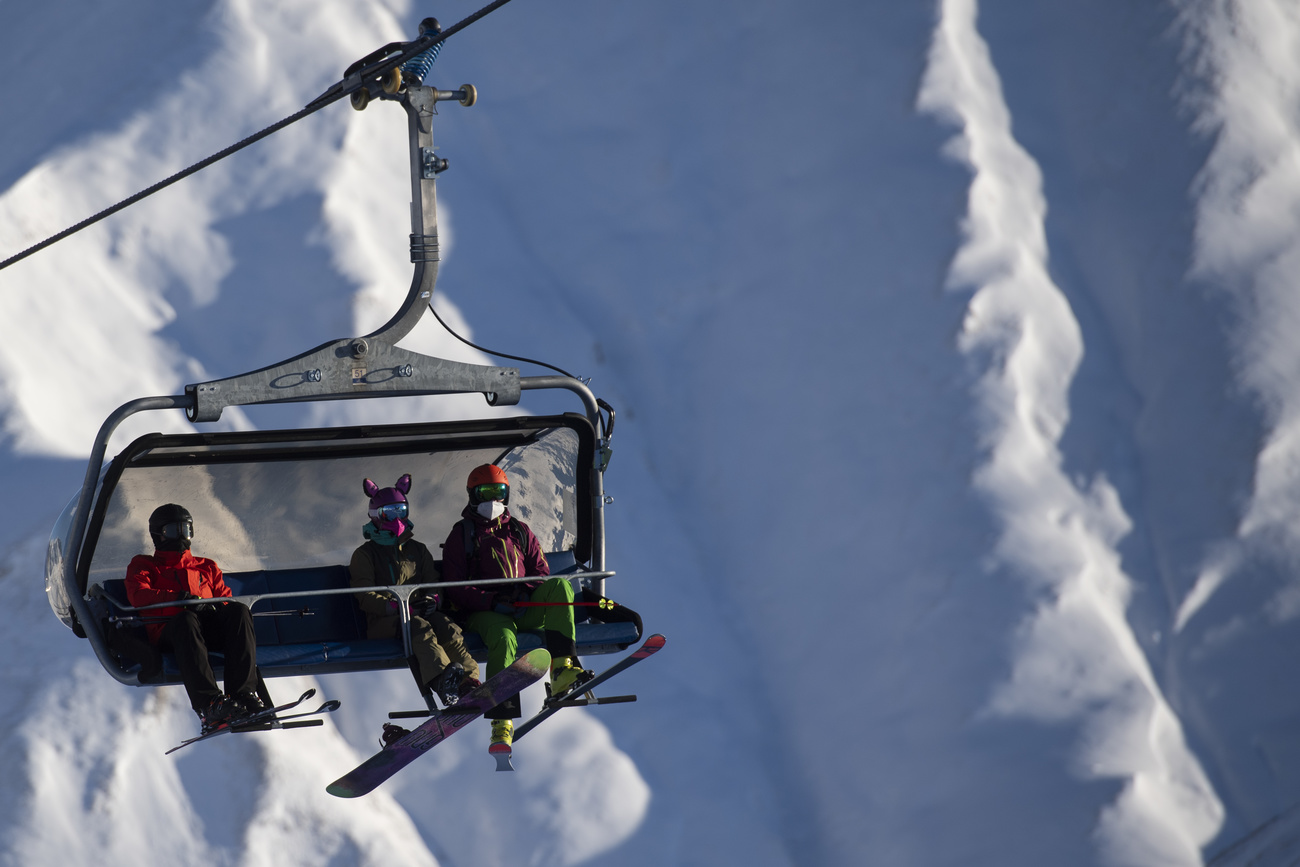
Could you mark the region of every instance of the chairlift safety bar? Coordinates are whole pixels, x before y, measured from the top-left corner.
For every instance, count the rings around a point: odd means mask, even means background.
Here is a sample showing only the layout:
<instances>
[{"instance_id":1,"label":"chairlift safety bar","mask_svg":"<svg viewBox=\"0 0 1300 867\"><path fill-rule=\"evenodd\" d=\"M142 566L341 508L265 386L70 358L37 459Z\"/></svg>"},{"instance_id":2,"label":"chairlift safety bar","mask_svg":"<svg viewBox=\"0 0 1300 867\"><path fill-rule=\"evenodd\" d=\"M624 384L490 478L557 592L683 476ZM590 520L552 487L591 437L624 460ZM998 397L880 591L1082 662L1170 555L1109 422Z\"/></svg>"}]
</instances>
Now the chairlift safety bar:
<instances>
[{"instance_id":1,"label":"chairlift safety bar","mask_svg":"<svg viewBox=\"0 0 1300 867\"><path fill-rule=\"evenodd\" d=\"M164 608L186 607L233 601L241 602L252 612L253 607L259 600L341 595L359 595L372 592L387 592L397 597L400 603L398 608L404 652L409 657L413 651L410 633L410 621L409 600L419 590L436 590L454 587L517 584L523 581L540 579L548 576L530 576L523 578L513 578L452 582L444 582L366 587L332 588L316 590L290 591L208 598L197 600L179 600L136 607L124 605L105 594L104 598L120 611L127 613L135 613ZM565 579L582 578L603 579L614 576L615 572L592 572L564 573Z\"/></svg>"}]
</instances>

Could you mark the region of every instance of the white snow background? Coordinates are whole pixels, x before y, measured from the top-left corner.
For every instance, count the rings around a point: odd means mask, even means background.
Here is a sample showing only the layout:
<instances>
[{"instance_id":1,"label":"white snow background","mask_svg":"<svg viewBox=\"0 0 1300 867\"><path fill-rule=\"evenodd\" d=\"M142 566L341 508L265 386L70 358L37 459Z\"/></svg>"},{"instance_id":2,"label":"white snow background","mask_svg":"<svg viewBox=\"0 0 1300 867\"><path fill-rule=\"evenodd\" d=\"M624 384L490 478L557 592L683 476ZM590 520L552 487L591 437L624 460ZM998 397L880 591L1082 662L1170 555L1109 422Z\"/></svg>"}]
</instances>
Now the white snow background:
<instances>
[{"instance_id":1,"label":"white snow background","mask_svg":"<svg viewBox=\"0 0 1300 867\"><path fill-rule=\"evenodd\" d=\"M182 690L121 687L49 612L41 589L47 532L85 473L85 457L101 420L125 401L256 368L383 324L409 287L405 115L393 105L334 106L0 274L0 773L0 863L7 865L772 865L1277 865L1298 863L1300 774L1300 296L1300 7L1287 0L922 0L887 2L517 0L447 42L429 80L480 88L476 107L443 106L433 134L450 167L438 184L444 260L436 303L442 316L477 343L573 369L619 410L608 488L610 591L670 638L666 650L625 678L638 704L562 713L518 745L515 775L493 774L481 722L362 800L338 801L323 786L371 752L386 711L418 702L406 672L332 676L311 682L344 708L320 729L225 738L165 758L162 751L196 729ZM404 0L228 0L169 4L103 0L0 1L0 258L6 257L303 107L357 59L436 14L446 26L479 8L465 0L424 7ZM227 411L224 427L392 421L488 412L471 399ZM426 319L403 345L452 358L489 362ZM152 428L187 429L181 413L135 417L114 444ZM277 696L307 684L272 680Z\"/></svg>"}]
</instances>

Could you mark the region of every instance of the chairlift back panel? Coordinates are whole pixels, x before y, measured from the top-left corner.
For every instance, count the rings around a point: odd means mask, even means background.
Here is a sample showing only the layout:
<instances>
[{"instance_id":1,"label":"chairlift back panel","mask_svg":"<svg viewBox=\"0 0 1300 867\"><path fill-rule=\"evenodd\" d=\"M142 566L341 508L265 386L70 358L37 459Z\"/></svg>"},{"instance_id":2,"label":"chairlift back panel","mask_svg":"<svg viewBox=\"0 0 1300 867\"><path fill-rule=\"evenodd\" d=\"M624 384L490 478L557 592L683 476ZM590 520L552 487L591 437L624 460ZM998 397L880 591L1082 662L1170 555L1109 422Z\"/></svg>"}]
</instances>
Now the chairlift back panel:
<instances>
[{"instance_id":1,"label":"chairlift back panel","mask_svg":"<svg viewBox=\"0 0 1300 867\"><path fill-rule=\"evenodd\" d=\"M363 478L387 487L408 472L413 480L408 499L417 537L436 553L467 503L465 480L472 468L485 462L501 465L511 480L510 512L530 525L546 552L573 551L578 562L588 561L591 542L590 470L594 453L594 432L584 416L520 417L486 422L178 435L152 434L137 439L112 462L104 478L76 571L81 592L123 576L133 555L153 551L146 524L152 509L174 501L189 510L195 521L194 553L215 560L225 573L347 565L353 550L364 541L361 530L369 520Z\"/></svg>"}]
</instances>

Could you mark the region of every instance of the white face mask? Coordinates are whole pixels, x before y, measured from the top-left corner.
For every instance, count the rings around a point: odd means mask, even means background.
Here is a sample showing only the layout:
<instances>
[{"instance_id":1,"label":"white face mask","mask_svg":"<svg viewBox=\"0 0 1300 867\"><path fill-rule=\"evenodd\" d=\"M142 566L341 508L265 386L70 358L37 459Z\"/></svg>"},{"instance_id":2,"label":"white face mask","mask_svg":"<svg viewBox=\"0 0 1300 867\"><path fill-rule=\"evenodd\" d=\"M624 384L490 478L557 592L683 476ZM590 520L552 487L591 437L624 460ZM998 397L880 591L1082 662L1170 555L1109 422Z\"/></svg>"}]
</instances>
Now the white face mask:
<instances>
[{"instance_id":1,"label":"white face mask","mask_svg":"<svg viewBox=\"0 0 1300 867\"><path fill-rule=\"evenodd\" d=\"M483 517L489 520L495 520L504 514L506 507L502 501L498 500L481 502L477 507L477 512Z\"/></svg>"}]
</instances>

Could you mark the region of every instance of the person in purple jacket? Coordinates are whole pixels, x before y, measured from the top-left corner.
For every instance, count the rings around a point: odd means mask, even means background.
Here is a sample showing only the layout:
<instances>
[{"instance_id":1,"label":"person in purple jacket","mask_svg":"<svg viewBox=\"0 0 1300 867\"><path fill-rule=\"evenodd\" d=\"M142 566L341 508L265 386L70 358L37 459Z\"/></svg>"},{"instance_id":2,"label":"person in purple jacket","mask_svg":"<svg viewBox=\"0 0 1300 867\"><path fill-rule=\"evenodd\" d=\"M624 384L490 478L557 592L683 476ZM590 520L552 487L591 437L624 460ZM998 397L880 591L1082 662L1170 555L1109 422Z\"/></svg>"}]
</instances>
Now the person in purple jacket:
<instances>
[{"instance_id":1,"label":"person in purple jacket","mask_svg":"<svg viewBox=\"0 0 1300 867\"><path fill-rule=\"evenodd\" d=\"M442 582L454 582L481 579L520 578L518 583L448 588L447 596L470 630L479 634L488 650L485 676L489 678L514 662L517 652L518 630L541 630L552 658L550 691L552 696L564 695L593 676L580 665L576 652L573 587L564 577L549 578L549 567L536 537L526 524L508 513L509 481L503 469L487 463L472 470L467 480L469 502L443 547ZM522 715L517 695L483 715L493 720L491 746L511 746L513 719Z\"/></svg>"}]
</instances>

